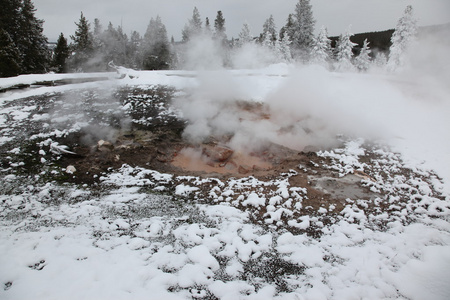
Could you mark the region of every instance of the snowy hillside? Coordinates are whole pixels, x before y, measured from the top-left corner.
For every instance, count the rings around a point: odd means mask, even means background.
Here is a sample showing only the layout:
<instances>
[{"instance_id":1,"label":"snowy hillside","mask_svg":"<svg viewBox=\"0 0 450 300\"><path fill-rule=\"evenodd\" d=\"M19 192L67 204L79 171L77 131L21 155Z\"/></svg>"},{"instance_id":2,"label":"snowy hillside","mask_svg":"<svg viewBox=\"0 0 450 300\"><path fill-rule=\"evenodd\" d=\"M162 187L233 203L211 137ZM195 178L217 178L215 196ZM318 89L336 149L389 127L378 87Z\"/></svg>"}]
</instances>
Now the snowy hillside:
<instances>
[{"instance_id":1,"label":"snowy hillside","mask_svg":"<svg viewBox=\"0 0 450 300\"><path fill-rule=\"evenodd\" d=\"M450 299L450 193L449 90L444 80L408 73L403 75L336 73L314 66L291 66L280 64L261 69L242 70L141 72L123 69L119 73L83 74L90 82L79 81L80 74L21 76L0 80L0 144L0 225L0 299L402 299Z\"/></svg>"}]
</instances>

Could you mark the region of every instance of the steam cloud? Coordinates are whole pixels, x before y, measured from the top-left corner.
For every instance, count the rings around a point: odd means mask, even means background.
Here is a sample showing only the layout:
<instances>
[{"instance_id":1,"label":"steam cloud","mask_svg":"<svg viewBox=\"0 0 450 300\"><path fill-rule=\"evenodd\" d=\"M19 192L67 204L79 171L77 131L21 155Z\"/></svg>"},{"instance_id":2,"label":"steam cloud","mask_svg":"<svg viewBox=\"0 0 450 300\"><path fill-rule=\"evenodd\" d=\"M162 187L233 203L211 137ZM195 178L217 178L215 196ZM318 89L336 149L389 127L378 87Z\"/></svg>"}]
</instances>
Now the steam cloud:
<instances>
[{"instance_id":1,"label":"steam cloud","mask_svg":"<svg viewBox=\"0 0 450 300\"><path fill-rule=\"evenodd\" d=\"M450 105L449 71L450 61L448 54L450 45L437 41L432 37L428 37L413 46L409 54L410 65L398 73L392 74L376 72L360 73L335 73L318 66L303 65L290 69L286 78L259 74L242 79L246 72L212 71L200 73L197 86L188 91L189 96L177 100L176 103L189 123L183 135L195 143L201 142L210 136L229 136L228 145L236 149L245 149L252 150L269 142L276 143L298 150L310 145L321 148L331 146L338 134L349 136L362 137L369 140L382 139L409 152L413 156L418 153L428 153L432 167L440 165L438 161L432 162L434 157L442 157L442 153L450 153L450 143L448 137ZM262 103L255 109L247 110L236 104L241 100ZM261 62L257 61L246 61L248 66L255 67ZM244 52L238 55L248 58L252 56Z\"/></svg>"},{"instance_id":2,"label":"steam cloud","mask_svg":"<svg viewBox=\"0 0 450 300\"><path fill-rule=\"evenodd\" d=\"M86 89L81 94L78 90L66 91L62 96L61 101L58 101L56 106L50 112L53 125L56 128L60 127L64 128L69 124L74 128L80 129L81 136L80 139L81 144L88 146L94 145L100 140L105 140L114 143L116 140L119 128L123 131L128 131L131 127L131 118L125 114L121 103L114 97L113 93L116 87L114 83L102 82L100 86L98 83L82 84ZM106 111L112 115L105 114ZM91 97L96 101L91 101Z\"/></svg>"}]
</instances>

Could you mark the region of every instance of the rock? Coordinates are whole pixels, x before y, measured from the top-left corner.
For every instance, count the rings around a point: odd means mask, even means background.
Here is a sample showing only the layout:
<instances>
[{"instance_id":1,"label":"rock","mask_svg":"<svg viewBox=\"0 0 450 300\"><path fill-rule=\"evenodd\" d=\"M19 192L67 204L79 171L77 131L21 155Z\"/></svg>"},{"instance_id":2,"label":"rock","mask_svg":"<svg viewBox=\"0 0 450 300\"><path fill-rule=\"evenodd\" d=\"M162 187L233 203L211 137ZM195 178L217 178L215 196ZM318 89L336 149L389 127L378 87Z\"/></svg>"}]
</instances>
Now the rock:
<instances>
[{"instance_id":1,"label":"rock","mask_svg":"<svg viewBox=\"0 0 450 300\"><path fill-rule=\"evenodd\" d=\"M258 165L253 165L252 169L254 169L252 170L257 172L261 171L266 171L269 169L260 166Z\"/></svg>"},{"instance_id":2,"label":"rock","mask_svg":"<svg viewBox=\"0 0 450 300\"><path fill-rule=\"evenodd\" d=\"M101 140L99 140L97 144L97 149L102 152L108 152L114 149L114 148L113 144L107 141Z\"/></svg>"},{"instance_id":3,"label":"rock","mask_svg":"<svg viewBox=\"0 0 450 300\"><path fill-rule=\"evenodd\" d=\"M238 169L239 174L248 174L251 170L252 169L247 166L240 165Z\"/></svg>"},{"instance_id":4,"label":"rock","mask_svg":"<svg viewBox=\"0 0 450 300\"><path fill-rule=\"evenodd\" d=\"M230 161L226 163L225 162L224 168L229 171L235 171L237 169L237 165L234 161Z\"/></svg>"},{"instance_id":5,"label":"rock","mask_svg":"<svg viewBox=\"0 0 450 300\"><path fill-rule=\"evenodd\" d=\"M157 155L156 158L156 160L162 163L166 163L168 160L166 157L161 155Z\"/></svg>"},{"instance_id":6,"label":"rock","mask_svg":"<svg viewBox=\"0 0 450 300\"><path fill-rule=\"evenodd\" d=\"M370 176L364 172L363 171L355 170L353 173L354 175L363 179L366 180L375 182L375 179Z\"/></svg>"},{"instance_id":7,"label":"rock","mask_svg":"<svg viewBox=\"0 0 450 300\"><path fill-rule=\"evenodd\" d=\"M73 165L69 165L68 167L67 165L66 172L66 173L71 174L75 173L77 171L75 167Z\"/></svg>"},{"instance_id":8,"label":"rock","mask_svg":"<svg viewBox=\"0 0 450 300\"><path fill-rule=\"evenodd\" d=\"M214 167L212 168L220 167L220 164L216 162L211 160L208 160L205 162L207 166Z\"/></svg>"},{"instance_id":9,"label":"rock","mask_svg":"<svg viewBox=\"0 0 450 300\"><path fill-rule=\"evenodd\" d=\"M212 147L204 147L202 151L202 154L206 156L212 160L212 161L219 162L223 162L227 161L233 154L235 152L231 149L227 147L223 146L214 146Z\"/></svg>"}]
</instances>

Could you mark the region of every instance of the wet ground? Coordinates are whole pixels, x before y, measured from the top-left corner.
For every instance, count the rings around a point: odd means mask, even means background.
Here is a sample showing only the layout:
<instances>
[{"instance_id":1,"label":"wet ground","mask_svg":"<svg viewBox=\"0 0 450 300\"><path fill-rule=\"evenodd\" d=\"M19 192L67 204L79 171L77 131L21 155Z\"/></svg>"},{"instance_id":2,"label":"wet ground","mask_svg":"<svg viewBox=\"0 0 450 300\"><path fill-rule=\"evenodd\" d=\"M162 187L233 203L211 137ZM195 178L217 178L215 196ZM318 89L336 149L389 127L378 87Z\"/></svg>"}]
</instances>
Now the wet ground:
<instances>
[{"instance_id":1,"label":"wet ground","mask_svg":"<svg viewBox=\"0 0 450 300\"><path fill-rule=\"evenodd\" d=\"M2 129L6 137L12 137L2 145L1 165L4 171L21 174L40 175L43 180L72 183L94 187L109 173L124 166L149 169L183 178L190 176L207 179L198 186L198 191L188 197L204 203L231 202L239 200L239 193L225 197L219 197L210 191L217 189L218 181L227 183L252 177L260 183L256 186L245 188L247 194L253 192L267 195L268 199L278 193L280 180L292 189L299 189L298 198L281 205L287 210L274 220L268 218L273 214L265 207L238 206L244 210L251 210L255 221L264 224L285 226L291 218L306 216L318 216L325 222L332 222L334 217L350 202L359 200L358 208L368 213L392 208L386 201L394 191L383 186L386 180L393 182L395 176L419 176L421 181L431 181L401 166L400 157L389 154L399 165L388 173L383 171L388 161L379 145L362 142L357 146L363 149L363 154L350 157L354 162L346 163L344 157L335 157L346 148L349 140L343 137L336 138L337 148L312 151L292 149L268 142L250 152L230 148L227 143L231 136L211 136L199 143L191 143L182 135L187 122L180 117L172 101L184 92L165 86L125 87L110 89L100 88L49 94L16 100L7 104L12 113L5 116L11 120L10 127ZM240 108L248 118L270 119L270 110L263 105L250 101L236 100L233 109ZM175 187L185 181L181 179L168 185L166 191L175 192ZM25 115L13 115L16 108L25 111Z\"/></svg>"}]
</instances>

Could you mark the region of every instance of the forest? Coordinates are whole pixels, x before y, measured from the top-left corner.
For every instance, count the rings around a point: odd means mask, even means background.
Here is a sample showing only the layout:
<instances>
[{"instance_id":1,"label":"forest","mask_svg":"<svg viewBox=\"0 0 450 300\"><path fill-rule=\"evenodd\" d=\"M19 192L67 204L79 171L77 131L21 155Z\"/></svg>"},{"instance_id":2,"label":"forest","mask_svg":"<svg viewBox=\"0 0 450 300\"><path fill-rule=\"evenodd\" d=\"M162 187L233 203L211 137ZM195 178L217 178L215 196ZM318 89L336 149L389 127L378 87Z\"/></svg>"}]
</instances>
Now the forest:
<instances>
[{"instance_id":1,"label":"forest","mask_svg":"<svg viewBox=\"0 0 450 300\"><path fill-rule=\"evenodd\" d=\"M312 6L309 0L299 0L294 10L286 19L286 23L278 31L272 15L264 22L261 34L254 34L247 23L244 23L238 37L228 37L226 31L226 19L221 10L211 22L207 16L204 20L198 9L194 6L191 18L187 21L182 31L182 41L175 41L173 37L169 39L165 25L159 16L150 19L146 32L142 35L136 31L126 34L120 26L116 26L110 22L106 26L97 18L90 22L81 12L79 20L75 21L76 31L68 38L61 33L56 43L49 43L43 32L44 21L36 18L34 5L31 0L4 0L0 18L0 77L16 76L20 74L106 71L113 65L140 70L223 68L249 68L277 63L290 63L295 62L320 64L331 70L346 70L350 69L365 71L372 65L384 66L390 57L395 38L394 29L380 32L353 34L349 31L335 37L328 37L327 28L322 27L316 36L315 22ZM412 15L412 7L409 6L399 24L397 44L406 44L417 31L416 21ZM246 62L250 52L256 59L255 63ZM404 49L404 45L393 48Z\"/></svg>"}]
</instances>

